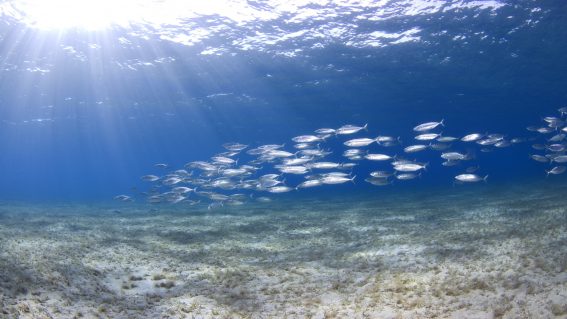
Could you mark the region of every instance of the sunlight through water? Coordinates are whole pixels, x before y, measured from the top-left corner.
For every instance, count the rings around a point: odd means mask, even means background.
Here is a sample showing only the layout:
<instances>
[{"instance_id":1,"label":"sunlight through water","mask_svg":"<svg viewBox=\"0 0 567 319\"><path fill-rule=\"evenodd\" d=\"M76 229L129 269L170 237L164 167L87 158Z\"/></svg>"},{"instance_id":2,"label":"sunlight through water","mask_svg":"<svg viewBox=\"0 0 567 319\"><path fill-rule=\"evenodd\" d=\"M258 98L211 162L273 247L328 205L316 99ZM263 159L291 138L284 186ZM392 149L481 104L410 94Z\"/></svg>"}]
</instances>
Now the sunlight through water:
<instances>
[{"instance_id":1,"label":"sunlight through water","mask_svg":"<svg viewBox=\"0 0 567 319\"><path fill-rule=\"evenodd\" d=\"M193 18L204 15L218 15L227 17L235 21L241 21L249 18L250 12L243 12L244 5L242 1L213 0L207 1L155 0L154 1L132 0L18 0L7 2L15 16L29 25L42 29L57 29L80 28L91 30L105 29L114 25L125 27L134 24L147 24L151 25L178 24L181 20Z\"/></svg>"}]
</instances>

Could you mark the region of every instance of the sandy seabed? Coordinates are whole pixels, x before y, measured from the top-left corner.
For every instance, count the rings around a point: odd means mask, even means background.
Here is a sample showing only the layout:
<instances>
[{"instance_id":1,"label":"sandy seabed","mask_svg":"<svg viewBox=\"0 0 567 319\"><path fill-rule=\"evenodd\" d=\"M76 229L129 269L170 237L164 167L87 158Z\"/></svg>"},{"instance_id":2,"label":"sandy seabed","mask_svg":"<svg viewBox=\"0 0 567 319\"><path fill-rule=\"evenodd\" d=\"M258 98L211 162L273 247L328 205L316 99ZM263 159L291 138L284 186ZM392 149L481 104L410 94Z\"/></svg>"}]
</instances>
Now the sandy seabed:
<instances>
[{"instance_id":1,"label":"sandy seabed","mask_svg":"<svg viewBox=\"0 0 567 319\"><path fill-rule=\"evenodd\" d=\"M205 209L185 206L109 205L105 206L0 204L0 318L567 318L567 188L554 190L519 190L425 194L327 200L285 200L227 208L209 212Z\"/></svg>"}]
</instances>

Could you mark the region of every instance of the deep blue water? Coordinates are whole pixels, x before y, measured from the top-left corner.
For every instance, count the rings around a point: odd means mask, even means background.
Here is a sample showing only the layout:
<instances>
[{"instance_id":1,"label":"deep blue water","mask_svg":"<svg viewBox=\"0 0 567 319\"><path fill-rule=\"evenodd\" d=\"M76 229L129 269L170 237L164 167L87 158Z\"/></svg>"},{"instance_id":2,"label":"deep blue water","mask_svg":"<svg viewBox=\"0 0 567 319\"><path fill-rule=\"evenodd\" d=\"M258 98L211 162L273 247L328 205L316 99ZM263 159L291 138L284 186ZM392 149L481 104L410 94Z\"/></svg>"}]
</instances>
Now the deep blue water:
<instances>
[{"instance_id":1,"label":"deep blue water","mask_svg":"<svg viewBox=\"0 0 567 319\"><path fill-rule=\"evenodd\" d=\"M543 125L542 116L559 116L557 109L567 105L567 4L563 1L448 1L443 9L423 9L414 15L398 9L412 6L404 1L389 1L382 7L365 7L309 4L299 9L313 9L321 19L305 19L292 24L289 12L267 22L260 19L238 24L218 14L185 19L180 27L164 25L163 30L135 24L127 28L115 26L95 31L76 28L50 30L37 28L4 12L0 24L0 200L39 201L105 201L120 193L134 195L145 188L139 177L146 174L165 174L154 167L155 163L166 163L176 170L189 161L206 160L223 150L222 143L238 142L254 146L285 143L291 151L291 138L324 127L337 128L345 124L368 125L368 131L353 137L384 135L400 136L405 146L414 144L412 128L422 122L444 120L443 134L461 137L472 132L505 134L509 138L543 137L525 129L530 125ZM490 185L538 182L546 179L545 170L551 166L532 161L528 156L536 153L527 142L484 154L476 144L455 144L453 149L476 154L476 159L458 167L442 167L439 152L430 150L405 157L431 163L420 179L396 182L390 187L375 187L363 181L369 171L389 164L361 161L354 174L361 177L355 183L304 190L286 196L318 196L326 192L338 197L360 192L374 193L453 186L453 177L468 166L480 166L479 175L488 175ZM190 45L169 39L164 34L190 34L190 26L213 32ZM327 160L344 162L342 142L351 137L330 138L324 147L335 151ZM406 30L416 30L408 42L395 43ZM403 155L400 147L384 150L374 145L371 150ZM270 5L250 1L247 6L270 11ZM395 35L376 39L369 35L378 31ZM549 176L550 182L560 181L565 175ZM357 19L362 13L382 19ZM335 10L341 14L324 16L325 10ZM281 39L298 31L307 31L299 36ZM348 30L338 34L328 31L334 28ZM483 183L463 187L483 187ZM301 180L289 177L289 183Z\"/></svg>"}]
</instances>

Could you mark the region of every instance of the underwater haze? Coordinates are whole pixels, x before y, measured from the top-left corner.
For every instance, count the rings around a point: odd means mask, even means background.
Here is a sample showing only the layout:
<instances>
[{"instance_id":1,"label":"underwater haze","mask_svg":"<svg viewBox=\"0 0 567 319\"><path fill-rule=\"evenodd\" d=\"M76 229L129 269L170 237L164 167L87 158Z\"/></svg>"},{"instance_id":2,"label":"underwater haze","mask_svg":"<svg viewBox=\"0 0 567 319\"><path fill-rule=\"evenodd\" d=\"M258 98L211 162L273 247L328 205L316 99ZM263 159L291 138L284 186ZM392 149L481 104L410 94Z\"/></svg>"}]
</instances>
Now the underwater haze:
<instances>
[{"instance_id":1,"label":"underwater haze","mask_svg":"<svg viewBox=\"0 0 567 319\"><path fill-rule=\"evenodd\" d=\"M479 1L397 0L371 1L278 0L140 1L3 0L0 9L0 318L567 318L567 172L567 2L558 0Z\"/></svg>"}]
</instances>

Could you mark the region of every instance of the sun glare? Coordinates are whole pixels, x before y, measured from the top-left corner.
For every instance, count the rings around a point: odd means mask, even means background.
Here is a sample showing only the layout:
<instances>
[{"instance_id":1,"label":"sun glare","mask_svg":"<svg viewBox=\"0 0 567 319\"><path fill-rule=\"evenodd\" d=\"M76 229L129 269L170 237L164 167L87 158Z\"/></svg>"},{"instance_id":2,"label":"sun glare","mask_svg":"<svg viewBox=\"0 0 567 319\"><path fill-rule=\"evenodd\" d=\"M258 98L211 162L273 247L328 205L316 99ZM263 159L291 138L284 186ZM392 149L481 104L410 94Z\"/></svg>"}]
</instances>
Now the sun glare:
<instances>
[{"instance_id":1,"label":"sun glare","mask_svg":"<svg viewBox=\"0 0 567 319\"><path fill-rule=\"evenodd\" d=\"M22 0L13 5L22 15L24 20L29 24L42 29L61 29L77 27L93 30L105 28L113 24L123 25L128 24L135 18L140 15L143 8L142 1L134 0Z\"/></svg>"},{"instance_id":2,"label":"sun glare","mask_svg":"<svg viewBox=\"0 0 567 319\"><path fill-rule=\"evenodd\" d=\"M91 30L100 30L114 25L125 26L138 23L161 24L175 24L179 19L190 18L201 15L214 14L221 14L233 19L236 15L244 13L241 8L236 8L242 5L243 1L215 0L200 1L186 0L16 0L11 2L12 6L19 14L19 18L29 25L42 29L57 29L80 28ZM236 17L236 20L247 19L244 17Z\"/></svg>"}]
</instances>

